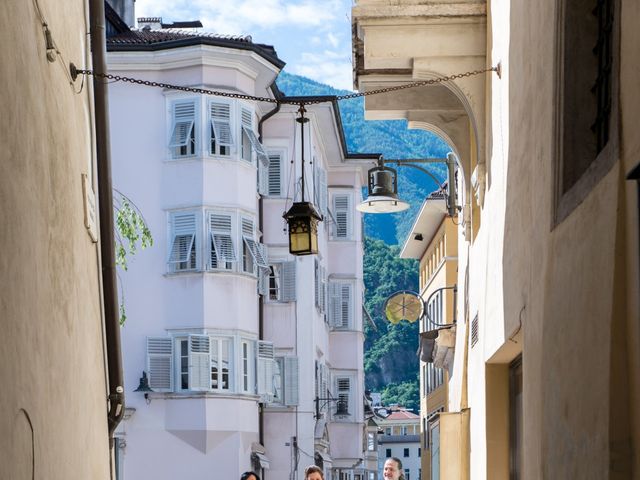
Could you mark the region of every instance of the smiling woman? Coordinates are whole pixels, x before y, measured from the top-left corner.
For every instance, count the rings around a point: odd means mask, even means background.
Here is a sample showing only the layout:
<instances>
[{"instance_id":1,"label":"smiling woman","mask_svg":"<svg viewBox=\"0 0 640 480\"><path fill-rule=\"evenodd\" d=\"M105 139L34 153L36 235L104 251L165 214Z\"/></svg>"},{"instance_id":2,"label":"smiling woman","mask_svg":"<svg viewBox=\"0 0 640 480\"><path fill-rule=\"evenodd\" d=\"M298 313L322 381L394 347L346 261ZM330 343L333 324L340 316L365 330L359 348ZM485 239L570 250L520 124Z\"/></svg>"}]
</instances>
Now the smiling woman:
<instances>
[{"instance_id":1,"label":"smiling woman","mask_svg":"<svg viewBox=\"0 0 640 480\"><path fill-rule=\"evenodd\" d=\"M266 43L274 46L278 52L278 56L287 62L287 71L342 89L352 90L351 46L351 0L242 0L234 2L212 2L185 0L137 0L135 4L135 17L162 17L164 23L200 19L206 31L222 34L251 35L255 43Z\"/></svg>"}]
</instances>

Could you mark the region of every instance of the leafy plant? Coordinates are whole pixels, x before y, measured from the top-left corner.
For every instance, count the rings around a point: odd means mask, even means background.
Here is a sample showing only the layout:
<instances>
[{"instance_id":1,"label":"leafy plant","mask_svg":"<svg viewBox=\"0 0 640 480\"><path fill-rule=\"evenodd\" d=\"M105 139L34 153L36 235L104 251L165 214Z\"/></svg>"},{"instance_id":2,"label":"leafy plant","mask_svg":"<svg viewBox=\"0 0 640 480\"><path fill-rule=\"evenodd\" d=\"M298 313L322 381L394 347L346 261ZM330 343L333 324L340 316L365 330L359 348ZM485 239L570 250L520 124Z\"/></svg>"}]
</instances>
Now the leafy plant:
<instances>
[{"instance_id":1,"label":"leafy plant","mask_svg":"<svg viewBox=\"0 0 640 480\"><path fill-rule=\"evenodd\" d=\"M114 189L113 201L115 217L115 232L116 264L126 272L128 269L128 256L132 256L136 254L138 250L138 243L141 249L147 248L153 245L153 238L147 223L140 210L131 199L118 190ZM124 292L120 286L120 304L119 309L121 326L125 324L127 317L126 313Z\"/></svg>"}]
</instances>

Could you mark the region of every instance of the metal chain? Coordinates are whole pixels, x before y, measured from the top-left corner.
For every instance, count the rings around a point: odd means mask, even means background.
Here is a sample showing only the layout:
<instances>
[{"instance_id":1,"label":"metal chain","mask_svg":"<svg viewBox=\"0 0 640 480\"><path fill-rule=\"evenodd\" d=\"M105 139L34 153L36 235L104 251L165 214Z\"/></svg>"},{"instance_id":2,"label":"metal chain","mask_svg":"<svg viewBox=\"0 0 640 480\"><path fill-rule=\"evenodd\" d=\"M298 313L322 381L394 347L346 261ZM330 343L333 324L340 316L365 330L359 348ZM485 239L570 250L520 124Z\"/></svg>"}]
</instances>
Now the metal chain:
<instances>
[{"instance_id":1,"label":"metal chain","mask_svg":"<svg viewBox=\"0 0 640 480\"><path fill-rule=\"evenodd\" d=\"M324 103L331 100L318 99L303 101L294 101L283 99L275 99L244 94L219 91L193 87L182 86L159 82L144 80L112 74L98 73L91 70L72 69L72 74L92 75L95 77L141 85L201 94L210 95L279 104L301 105L305 104L310 105ZM358 92L350 94L336 96L336 101L344 100L391 92L411 88L437 84L494 71L498 72L500 67L491 67L486 69L470 71L463 73L400 85L372 90L365 92Z\"/></svg>"}]
</instances>

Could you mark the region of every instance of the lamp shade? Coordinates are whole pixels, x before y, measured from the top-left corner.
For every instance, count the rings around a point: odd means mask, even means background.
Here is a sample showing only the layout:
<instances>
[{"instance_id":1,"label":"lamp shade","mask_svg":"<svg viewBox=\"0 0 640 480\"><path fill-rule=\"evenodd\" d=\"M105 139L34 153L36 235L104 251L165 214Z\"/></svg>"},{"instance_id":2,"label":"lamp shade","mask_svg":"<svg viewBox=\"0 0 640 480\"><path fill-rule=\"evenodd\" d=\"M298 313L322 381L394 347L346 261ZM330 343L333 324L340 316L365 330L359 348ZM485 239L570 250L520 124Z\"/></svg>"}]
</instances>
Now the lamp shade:
<instances>
[{"instance_id":1,"label":"lamp shade","mask_svg":"<svg viewBox=\"0 0 640 480\"><path fill-rule=\"evenodd\" d=\"M403 211L409 208L409 204L403 201L398 199L397 190L397 171L394 169L381 165L368 170L368 198L356 207L359 211L367 213L391 213Z\"/></svg>"},{"instance_id":2,"label":"lamp shade","mask_svg":"<svg viewBox=\"0 0 640 480\"><path fill-rule=\"evenodd\" d=\"M289 245L289 250L291 254L300 256L301 255L318 254L318 241L317 226L318 222L322 220L322 216L318 213L313 205L309 202L295 202L289 210L283 216L286 220L288 225Z\"/></svg>"}]
</instances>

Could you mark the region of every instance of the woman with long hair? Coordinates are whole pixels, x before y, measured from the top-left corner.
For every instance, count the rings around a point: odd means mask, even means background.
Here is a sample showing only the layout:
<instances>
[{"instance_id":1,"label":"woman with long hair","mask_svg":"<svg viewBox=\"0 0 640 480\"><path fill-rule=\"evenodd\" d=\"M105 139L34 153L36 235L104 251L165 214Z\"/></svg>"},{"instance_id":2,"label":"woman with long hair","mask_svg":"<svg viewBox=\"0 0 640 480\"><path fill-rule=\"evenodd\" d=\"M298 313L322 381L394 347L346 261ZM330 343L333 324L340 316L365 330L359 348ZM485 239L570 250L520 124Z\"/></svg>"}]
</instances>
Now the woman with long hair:
<instances>
[{"instance_id":1,"label":"woman with long hair","mask_svg":"<svg viewBox=\"0 0 640 480\"><path fill-rule=\"evenodd\" d=\"M403 472L402 463L400 459L396 457L389 457L384 464L383 475L384 480L405 480Z\"/></svg>"}]
</instances>

